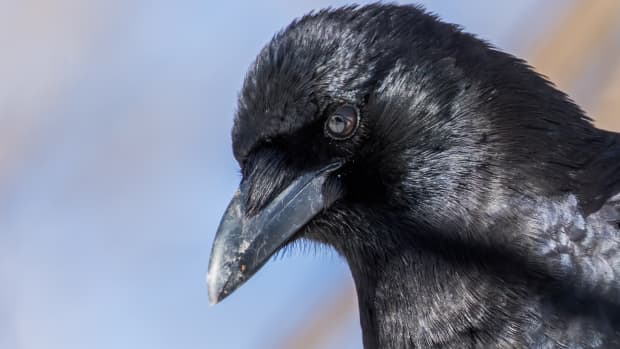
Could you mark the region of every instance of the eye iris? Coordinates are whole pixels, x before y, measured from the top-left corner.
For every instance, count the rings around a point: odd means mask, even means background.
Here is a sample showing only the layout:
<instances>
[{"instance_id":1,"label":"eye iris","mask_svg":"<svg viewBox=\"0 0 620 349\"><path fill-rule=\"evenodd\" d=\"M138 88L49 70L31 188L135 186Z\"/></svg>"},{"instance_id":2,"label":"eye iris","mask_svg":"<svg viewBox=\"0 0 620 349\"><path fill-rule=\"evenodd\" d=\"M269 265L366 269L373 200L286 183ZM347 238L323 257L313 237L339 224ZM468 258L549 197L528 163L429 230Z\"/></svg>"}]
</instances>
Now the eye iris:
<instances>
[{"instance_id":1,"label":"eye iris","mask_svg":"<svg viewBox=\"0 0 620 349\"><path fill-rule=\"evenodd\" d=\"M345 119L340 115L333 115L335 116L331 117L329 126L331 131L337 134L344 134L347 128L347 123Z\"/></svg>"},{"instance_id":2,"label":"eye iris","mask_svg":"<svg viewBox=\"0 0 620 349\"><path fill-rule=\"evenodd\" d=\"M348 138L354 134L357 128L358 120L358 113L356 108L350 105L345 105L338 108L329 118L326 124L326 133L331 137L340 140Z\"/></svg>"}]
</instances>

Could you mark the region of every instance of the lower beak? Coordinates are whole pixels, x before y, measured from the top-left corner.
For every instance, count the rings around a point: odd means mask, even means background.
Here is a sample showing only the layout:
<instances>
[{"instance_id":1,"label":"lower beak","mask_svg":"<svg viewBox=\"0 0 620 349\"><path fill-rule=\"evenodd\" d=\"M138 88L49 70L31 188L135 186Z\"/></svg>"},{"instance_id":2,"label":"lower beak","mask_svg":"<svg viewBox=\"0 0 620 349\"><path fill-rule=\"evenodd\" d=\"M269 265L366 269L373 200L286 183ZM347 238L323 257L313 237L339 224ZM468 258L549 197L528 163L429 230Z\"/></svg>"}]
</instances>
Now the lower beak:
<instances>
[{"instance_id":1,"label":"lower beak","mask_svg":"<svg viewBox=\"0 0 620 349\"><path fill-rule=\"evenodd\" d=\"M341 163L333 163L320 169L304 173L283 190L266 206L257 214L251 217L245 215L243 204L246 200L247 192L237 191L229 205L219 225L212 248L207 278L209 297L212 304L218 303L230 294L259 270L276 251L292 239L301 228L320 212L331 205L336 198L330 198L328 203L323 193L323 186L329 175L341 166Z\"/></svg>"}]
</instances>

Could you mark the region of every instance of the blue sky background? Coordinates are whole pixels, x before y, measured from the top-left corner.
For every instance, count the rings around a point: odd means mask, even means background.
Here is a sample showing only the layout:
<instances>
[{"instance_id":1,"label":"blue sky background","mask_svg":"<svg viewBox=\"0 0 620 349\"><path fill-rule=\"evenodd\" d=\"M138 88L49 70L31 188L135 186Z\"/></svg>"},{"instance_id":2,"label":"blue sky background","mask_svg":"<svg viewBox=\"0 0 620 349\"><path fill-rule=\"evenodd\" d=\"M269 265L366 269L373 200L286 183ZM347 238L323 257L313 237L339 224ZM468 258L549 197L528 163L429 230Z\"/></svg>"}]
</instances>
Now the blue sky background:
<instances>
[{"instance_id":1,"label":"blue sky background","mask_svg":"<svg viewBox=\"0 0 620 349\"><path fill-rule=\"evenodd\" d=\"M237 292L216 307L209 306L204 279L214 233L222 213L240 178L231 152L230 134L237 93L248 65L274 33L296 17L312 9L346 4L340 1L205 1L0 0L0 122L0 292L0 348L14 349L131 348L272 348L282 341L328 299L351 283L346 264L330 251L295 253L271 262ZM430 10L505 49L522 56L566 5L568 1L478 1L422 1ZM356 313L326 346L330 348L361 348L361 337Z\"/></svg>"}]
</instances>

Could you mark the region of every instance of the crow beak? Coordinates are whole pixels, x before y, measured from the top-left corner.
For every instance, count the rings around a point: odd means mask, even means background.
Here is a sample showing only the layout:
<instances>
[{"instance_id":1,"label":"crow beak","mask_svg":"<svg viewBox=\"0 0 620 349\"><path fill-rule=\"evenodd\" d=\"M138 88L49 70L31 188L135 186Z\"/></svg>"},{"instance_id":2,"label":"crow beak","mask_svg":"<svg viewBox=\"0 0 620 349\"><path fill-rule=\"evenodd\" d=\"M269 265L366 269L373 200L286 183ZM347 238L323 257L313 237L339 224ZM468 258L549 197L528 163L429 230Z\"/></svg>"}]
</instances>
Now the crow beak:
<instances>
[{"instance_id":1,"label":"crow beak","mask_svg":"<svg viewBox=\"0 0 620 349\"><path fill-rule=\"evenodd\" d=\"M337 162L314 171L307 172L297 178L256 215L247 218L243 205L247 195L247 188L238 190L228 206L218 228L213 245L207 276L207 284L211 303L216 304L229 295L258 271L277 250L291 240L300 229L322 210L330 206L336 198L331 198L328 203L323 193L323 185L330 174L343 164Z\"/></svg>"}]
</instances>

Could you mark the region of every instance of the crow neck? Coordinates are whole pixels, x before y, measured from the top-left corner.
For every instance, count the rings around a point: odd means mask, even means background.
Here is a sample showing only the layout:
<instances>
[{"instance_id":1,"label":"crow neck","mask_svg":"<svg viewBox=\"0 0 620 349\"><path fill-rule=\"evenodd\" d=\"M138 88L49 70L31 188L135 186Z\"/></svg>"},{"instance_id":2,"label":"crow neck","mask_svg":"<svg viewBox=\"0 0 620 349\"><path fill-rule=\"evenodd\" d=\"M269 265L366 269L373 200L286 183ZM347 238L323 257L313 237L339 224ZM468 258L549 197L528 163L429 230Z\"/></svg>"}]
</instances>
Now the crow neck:
<instances>
[{"instance_id":1,"label":"crow neck","mask_svg":"<svg viewBox=\"0 0 620 349\"><path fill-rule=\"evenodd\" d=\"M482 268L470 262L454 262L420 248L402 246L398 250L387 253L361 256L357 253L346 256L354 278L358 297L359 309L365 349L386 348L414 348L421 347L460 348L479 345L482 337L489 338L489 334L500 332L510 320L507 315L518 311L518 297L510 292L510 286L503 284L496 278L484 272Z\"/></svg>"}]
</instances>

